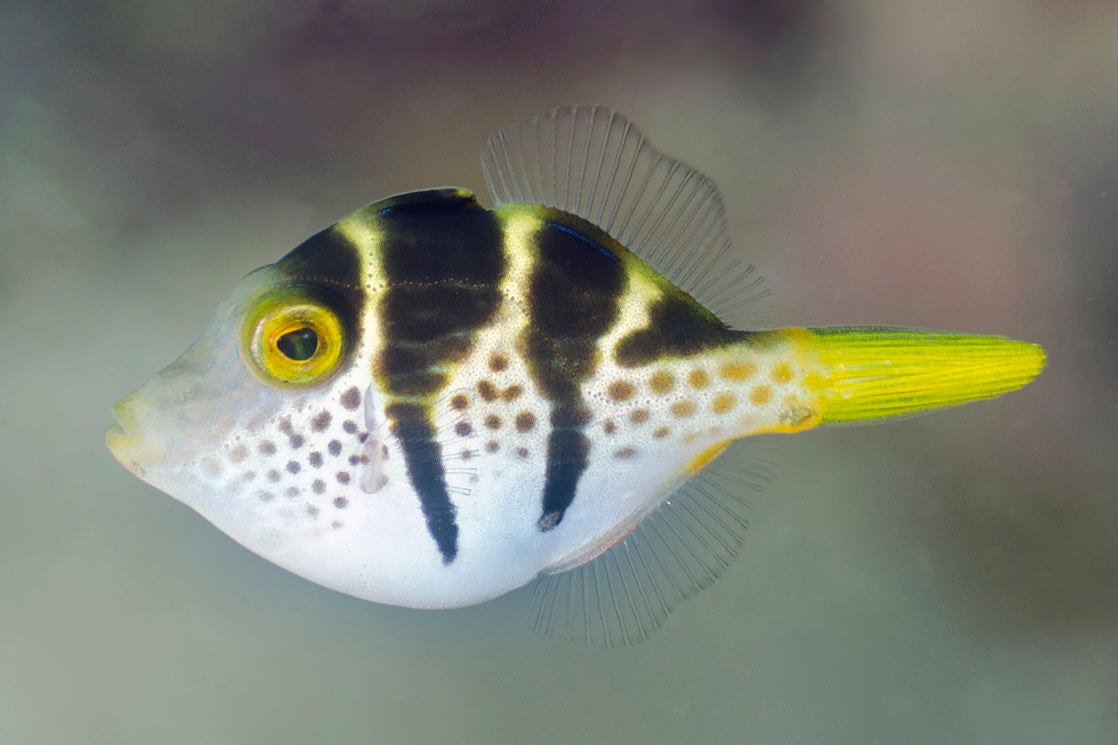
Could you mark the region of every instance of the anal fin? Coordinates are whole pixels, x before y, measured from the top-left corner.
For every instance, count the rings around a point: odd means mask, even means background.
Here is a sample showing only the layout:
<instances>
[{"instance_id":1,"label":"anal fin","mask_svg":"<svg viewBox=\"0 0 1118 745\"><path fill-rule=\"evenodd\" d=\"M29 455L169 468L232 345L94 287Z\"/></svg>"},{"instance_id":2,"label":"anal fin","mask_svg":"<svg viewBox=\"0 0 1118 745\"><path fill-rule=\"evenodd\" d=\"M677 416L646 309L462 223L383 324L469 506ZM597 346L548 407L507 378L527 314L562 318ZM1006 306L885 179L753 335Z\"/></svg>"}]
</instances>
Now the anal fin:
<instances>
[{"instance_id":1,"label":"anal fin","mask_svg":"<svg viewBox=\"0 0 1118 745\"><path fill-rule=\"evenodd\" d=\"M683 601L714 582L732 562L744 540L750 503L742 496L748 489L760 489L767 480L767 463L741 454L741 445L734 445L725 456L687 483L613 547L596 558L569 571L540 577L534 586L528 622L537 633L604 647L626 646L644 640L663 625L671 611Z\"/></svg>"}]
</instances>

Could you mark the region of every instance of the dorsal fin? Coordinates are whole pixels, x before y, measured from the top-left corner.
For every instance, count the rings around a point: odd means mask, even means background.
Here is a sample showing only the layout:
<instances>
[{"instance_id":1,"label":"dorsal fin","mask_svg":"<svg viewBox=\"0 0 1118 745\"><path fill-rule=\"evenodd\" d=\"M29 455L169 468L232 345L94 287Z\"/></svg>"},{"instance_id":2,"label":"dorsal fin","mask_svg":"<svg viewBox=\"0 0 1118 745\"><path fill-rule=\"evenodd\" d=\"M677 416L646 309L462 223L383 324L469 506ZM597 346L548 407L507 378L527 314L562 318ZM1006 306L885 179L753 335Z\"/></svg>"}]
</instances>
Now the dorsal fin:
<instances>
[{"instance_id":1,"label":"dorsal fin","mask_svg":"<svg viewBox=\"0 0 1118 745\"><path fill-rule=\"evenodd\" d=\"M539 577L533 590L528 621L536 632L597 646L623 646L642 641L663 625L669 613L681 602L712 583L730 564L744 540L749 502L740 496L744 487L760 489L768 479L768 464L755 458L743 461L739 453L717 461L686 484L639 524L634 532L602 555L569 571ZM741 443L730 446L733 451L743 447Z\"/></svg>"},{"instance_id":2,"label":"dorsal fin","mask_svg":"<svg viewBox=\"0 0 1118 745\"><path fill-rule=\"evenodd\" d=\"M731 316L767 294L751 265L743 264L732 255L720 192L711 180L697 170L656 150L627 118L602 106L585 105L557 108L492 134L481 157L487 185L496 205L511 203L536 203L574 213L601 228L719 316L735 325Z\"/></svg>"}]
</instances>

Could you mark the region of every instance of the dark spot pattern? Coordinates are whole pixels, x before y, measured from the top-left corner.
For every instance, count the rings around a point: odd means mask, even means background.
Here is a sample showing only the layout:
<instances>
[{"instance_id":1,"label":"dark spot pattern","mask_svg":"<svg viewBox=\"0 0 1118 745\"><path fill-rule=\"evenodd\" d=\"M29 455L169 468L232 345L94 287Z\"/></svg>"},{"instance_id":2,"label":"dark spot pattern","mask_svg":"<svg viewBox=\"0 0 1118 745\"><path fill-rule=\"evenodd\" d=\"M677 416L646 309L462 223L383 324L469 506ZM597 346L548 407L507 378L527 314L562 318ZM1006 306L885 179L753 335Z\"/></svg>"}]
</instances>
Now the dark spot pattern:
<instances>
[{"instance_id":1,"label":"dark spot pattern","mask_svg":"<svg viewBox=\"0 0 1118 745\"><path fill-rule=\"evenodd\" d=\"M491 402L497 399L499 395L496 387L492 382L485 380L477 382L477 389L480 396L485 402Z\"/></svg>"},{"instance_id":2,"label":"dark spot pattern","mask_svg":"<svg viewBox=\"0 0 1118 745\"><path fill-rule=\"evenodd\" d=\"M343 408L352 411L357 409L361 404L361 393L357 387L350 387L341 394L339 401Z\"/></svg>"},{"instance_id":3,"label":"dark spot pattern","mask_svg":"<svg viewBox=\"0 0 1118 745\"><path fill-rule=\"evenodd\" d=\"M535 415L527 411L525 411L518 414L515 419L515 427L518 432L525 433L533 429L536 421Z\"/></svg>"},{"instance_id":4,"label":"dark spot pattern","mask_svg":"<svg viewBox=\"0 0 1118 745\"><path fill-rule=\"evenodd\" d=\"M328 428L332 420L332 416L330 412L326 410L322 410L311 420L311 429L316 432L323 432Z\"/></svg>"},{"instance_id":5,"label":"dark spot pattern","mask_svg":"<svg viewBox=\"0 0 1118 745\"><path fill-rule=\"evenodd\" d=\"M493 353L490 357L488 363L490 370L494 372L501 372L508 368L509 363L508 359L505 355L498 353Z\"/></svg>"}]
</instances>

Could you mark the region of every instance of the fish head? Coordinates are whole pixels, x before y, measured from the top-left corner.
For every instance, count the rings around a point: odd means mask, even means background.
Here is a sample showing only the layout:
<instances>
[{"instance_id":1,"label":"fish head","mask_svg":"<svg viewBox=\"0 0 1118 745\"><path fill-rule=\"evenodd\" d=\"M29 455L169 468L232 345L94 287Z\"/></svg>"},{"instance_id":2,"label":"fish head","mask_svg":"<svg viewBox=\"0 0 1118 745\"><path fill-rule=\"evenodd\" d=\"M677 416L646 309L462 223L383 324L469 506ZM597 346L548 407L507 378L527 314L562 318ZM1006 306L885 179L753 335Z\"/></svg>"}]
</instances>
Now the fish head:
<instances>
[{"instance_id":1,"label":"fish head","mask_svg":"<svg viewBox=\"0 0 1118 745\"><path fill-rule=\"evenodd\" d=\"M309 549L305 539L340 523L328 510L344 515L352 484L376 484L376 460L367 454L380 451L381 432L370 433L363 404L371 376L367 360L361 365L361 311L364 301L357 258L331 255L330 241L320 234L276 263L247 274L222 300L201 336L178 358L112 407L117 423L106 431L106 443L117 460L141 479L193 508L237 541L273 558L281 552Z\"/></svg>"}]
</instances>

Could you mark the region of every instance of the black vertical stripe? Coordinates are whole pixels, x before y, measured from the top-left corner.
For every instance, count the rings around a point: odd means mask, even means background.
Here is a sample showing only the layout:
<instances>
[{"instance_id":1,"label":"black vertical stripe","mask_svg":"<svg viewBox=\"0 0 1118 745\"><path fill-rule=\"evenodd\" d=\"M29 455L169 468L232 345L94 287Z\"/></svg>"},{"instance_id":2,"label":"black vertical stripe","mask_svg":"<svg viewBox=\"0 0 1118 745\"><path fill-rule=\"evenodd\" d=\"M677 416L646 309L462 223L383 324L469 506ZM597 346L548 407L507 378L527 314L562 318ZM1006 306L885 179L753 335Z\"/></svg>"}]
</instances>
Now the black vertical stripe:
<instances>
[{"instance_id":1,"label":"black vertical stripe","mask_svg":"<svg viewBox=\"0 0 1118 745\"><path fill-rule=\"evenodd\" d=\"M434 429L432 400L447 385L447 374L439 368L467 357L477 332L491 323L501 303L500 283L506 269L501 228L494 214L481 208L471 194L459 190L441 189L398 196L370 207L382 229L381 257L386 286L379 307L384 345L375 370L390 398L386 411L404 452L409 478L419 497L428 530L447 564L457 556L458 528L446 481L441 448Z\"/></svg>"},{"instance_id":2,"label":"black vertical stripe","mask_svg":"<svg viewBox=\"0 0 1118 745\"><path fill-rule=\"evenodd\" d=\"M611 238L582 219L554 210L546 210L547 222L534 239L537 256L529 283L528 302L530 322L524 334L523 345L532 375L552 405L547 463L539 529L546 532L559 524L575 496L579 480L587 467L590 444L584 430L592 415L581 394L580 384L595 371L599 361L598 342L616 321L625 284L624 268Z\"/></svg>"},{"instance_id":3,"label":"black vertical stripe","mask_svg":"<svg viewBox=\"0 0 1118 745\"><path fill-rule=\"evenodd\" d=\"M277 262L275 266L287 279L290 286L314 296L326 303L336 312L343 325L346 336L347 355L354 345L349 342L360 337L362 312L367 301L359 255L360 249L332 226L307 239Z\"/></svg>"},{"instance_id":4,"label":"black vertical stripe","mask_svg":"<svg viewBox=\"0 0 1118 745\"><path fill-rule=\"evenodd\" d=\"M429 532L435 541L445 563L451 563L456 556L458 531L454 507L450 501L447 491L440 447L431 420L429 407L420 404L394 403L386 406L386 413L393 423L395 433L404 445L405 462L413 485L420 497L422 509Z\"/></svg>"},{"instance_id":5,"label":"black vertical stripe","mask_svg":"<svg viewBox=\"0 0 1118 745\"><path fill-rule=\"evenodd\" d=\"M615 360L620 366L633 367L648 364L662 358L689 357L739 341L748 334L730 329L716 317L683 292L674 287L649 308L650 319L646 328L632 332L618 342L614 351Z\"/></svg>"}]
</instances>

